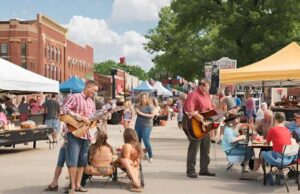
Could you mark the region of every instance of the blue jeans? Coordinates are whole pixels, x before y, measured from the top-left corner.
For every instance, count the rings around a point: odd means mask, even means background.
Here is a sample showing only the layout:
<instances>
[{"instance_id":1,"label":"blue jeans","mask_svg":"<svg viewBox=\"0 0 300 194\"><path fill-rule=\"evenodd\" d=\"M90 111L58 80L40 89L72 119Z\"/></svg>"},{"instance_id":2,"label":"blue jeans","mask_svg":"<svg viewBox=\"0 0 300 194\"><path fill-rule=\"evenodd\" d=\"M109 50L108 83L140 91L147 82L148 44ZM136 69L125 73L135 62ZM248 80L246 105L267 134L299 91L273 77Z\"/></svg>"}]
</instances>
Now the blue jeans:
<instances>
[{"instance_id":1,"label":"blue jeans","mask_svg":"<svg viewBox=\"0 0 300 194\"><path fill-rule=\"evenodd\" d=\"M295 156L284 156L283 159L283 163L282 160L282 154L277 152L271 151L262 151L262 153L261 154L266 163L267 163L274 166L281 167L281 163L285 166L291 164L292 162L295 158Z\"/></svg>"},{"instance_id":2,"label":"blue jeans","mask_svg":"<svg viewBox=\"0 0 300 194\"><path fill-rule=\"evenodd\" d=\"M233 148L227 152L225 153L229 156L245 156L247 150L246 162L247 161L248 161L252 158L253 154L253 150L250 148L243 145L237 145L237 146Z\"/></svg>"},{"instance_id":3,"label":"blue jeans","mask_svg":"<svg viewBox=\"0 0 300 194\"><path fill-rule=\"evenodd\" d=\"M60 149L57 162L57 166L62 168L63 167L66 160L65 153L66 155L66 144L63 144Z\"/></svg>"},{"instance_id":4,"label":"blue jeans","mask_svg":"<svg viewBox=\"0 0 300 194\"><path fill-rule=\"evenodd\" d=\"M135 126L135 129L140 143L142 139L143 140L145 147L147 150L149 158L152 158L153 157L151 144L150 143L150 136L152 128L153 127L141 126Z\"/></svg>"},{"instance_id":5,"label":"blue jeans","mask_svg":"<svg viewBox=\"0 0 300 194\"><path fill-rule=\"evenodd\" d=\"M68 133L67 136L66 158L66 163L68 167L85 167L88 163L88 152L89 144L88 140L83 139L75 137L72 133Z\"/></svg>"}]
</instances>

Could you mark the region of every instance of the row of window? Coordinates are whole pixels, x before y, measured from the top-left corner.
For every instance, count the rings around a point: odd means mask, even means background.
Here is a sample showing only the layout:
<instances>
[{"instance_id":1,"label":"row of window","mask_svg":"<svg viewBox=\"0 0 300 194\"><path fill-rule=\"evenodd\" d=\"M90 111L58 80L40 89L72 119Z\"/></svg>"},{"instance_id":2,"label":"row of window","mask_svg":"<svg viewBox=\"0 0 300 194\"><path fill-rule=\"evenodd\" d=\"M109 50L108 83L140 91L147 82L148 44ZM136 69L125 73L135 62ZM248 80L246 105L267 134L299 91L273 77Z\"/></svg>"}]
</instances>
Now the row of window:
<instances>
[{"instance_id":1,"label":"row of window","mask_svg":"<svg viewBox=\"0 0 300 194\"><path fill-rule=\"evenodd\" d=\"M55 66L56 65L50 65L46 64L45 67L45 76L52 79L60 81L62 81L63 76L62 73L61 69L60 68Z\"/></svg>"},{"instance_id":2,"label":"row of window","mask_svg":"<svg viewBox=\"0 0 300 194\"><path fill-rule=\"evenodd\" d=\"M45 57L50 60L56 61L59 65L61 62L61 50L60 48L56 48L53 46L47 45L47 47L45 47Z\"/></svg>"},{"instance_id":3,"label":"row of window","mask_svg":"<svg viewBox=\"0 0 300 194\"><path fill-rule=\"evenodd\" d=\"M68 68L72 68L83 71L89 72L93 70L91 65L88 63L84 61L75 59L70 57L68 57Z\"/></svg>"}]
</instances>

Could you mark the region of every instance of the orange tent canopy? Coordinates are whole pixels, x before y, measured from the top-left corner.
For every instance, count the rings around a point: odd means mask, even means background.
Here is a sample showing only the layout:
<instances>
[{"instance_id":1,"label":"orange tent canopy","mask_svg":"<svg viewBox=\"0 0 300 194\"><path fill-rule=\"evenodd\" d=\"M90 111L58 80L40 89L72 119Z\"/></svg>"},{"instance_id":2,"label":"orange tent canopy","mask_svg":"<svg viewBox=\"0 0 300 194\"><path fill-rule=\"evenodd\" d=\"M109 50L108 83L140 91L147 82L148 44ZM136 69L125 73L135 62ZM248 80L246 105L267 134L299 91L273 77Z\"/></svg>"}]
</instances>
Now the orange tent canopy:
<instances>
[{"instance_id":1,"label":"orange tent canopy","mask_svg":"<svg viewBox=\"0 0 300 194\"><path fill-rule=\"evenodd\" d=\"M288 82L296 80L300 81L300 46L295 42L293 42L270 56L255 63L236 69L220 69L220 79L222 84L241 84L262 83L262 81L269 81L274 83L274 81L279 81Z\"/></svg>"}]
</instances>

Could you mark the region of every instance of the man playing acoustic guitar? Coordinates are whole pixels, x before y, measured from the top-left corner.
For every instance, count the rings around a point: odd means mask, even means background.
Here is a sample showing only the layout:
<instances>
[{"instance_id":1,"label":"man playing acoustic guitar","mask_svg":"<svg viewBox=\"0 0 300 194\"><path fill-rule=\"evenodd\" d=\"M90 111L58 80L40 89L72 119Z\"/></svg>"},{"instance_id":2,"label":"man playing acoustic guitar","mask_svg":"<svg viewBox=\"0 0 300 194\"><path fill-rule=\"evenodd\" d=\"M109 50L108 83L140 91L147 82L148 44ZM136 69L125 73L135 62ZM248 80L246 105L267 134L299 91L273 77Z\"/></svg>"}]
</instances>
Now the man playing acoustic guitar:
<instances>
[{"instance_id":1,"label":"man playing acoustic guitar","mask_svg":"<svg viewBox=\"0 0 300 194\"><path fill-rule=\"evenodd\" d=\"M194 91L188 94L188 96L184 104L183 111L184 109L183 124L189 119L193 117L197 120L201 122L204 126L208 126L209 124L200 113L206 112L213 109L212 101L209 94L209 81L205 80L201 80L199 83L199 87ZM215 176L215 173L211 173L208 168L210 161L209 153L210 151L210 137L211 136L207 135L200 140L195 139L188 136L189 142L187 157L187 177L192 178L197 178L197 174L195 170L196 160L196 156L198 152L200 146L200 170L199 175L204 176ZM191 126L186 126L189 127Z\"/></svg>"},{"instance_id":2,"label":"man playing acoustic guitar","mask_svg":"<svg viewBox=\"0 0 300 194\"><path fill-rule=\"evenodd\" d=\"M82 192L88 192L80 185L84 169L84 168L88 163L88 158L87 160L89 141L90 137L88 132L83 136L79 138L72 134L71 128L68 128L68 131L66 139L67 140L66 155L66 163L69 170L69 174L71 182L71 187L69 191L70 194L74 194L75 191ZM95 114L96 110L95 105L93 98L94 94L97 92L98 88L94 81L88 81L84 89L81 93L74 94L68 98L68 99L65 103L62 108L64 114L68 114L72 116L79 121L83 121L87 124L91 123L90 122L89 118L92 118Z\"/></svg>"}]
</instances>

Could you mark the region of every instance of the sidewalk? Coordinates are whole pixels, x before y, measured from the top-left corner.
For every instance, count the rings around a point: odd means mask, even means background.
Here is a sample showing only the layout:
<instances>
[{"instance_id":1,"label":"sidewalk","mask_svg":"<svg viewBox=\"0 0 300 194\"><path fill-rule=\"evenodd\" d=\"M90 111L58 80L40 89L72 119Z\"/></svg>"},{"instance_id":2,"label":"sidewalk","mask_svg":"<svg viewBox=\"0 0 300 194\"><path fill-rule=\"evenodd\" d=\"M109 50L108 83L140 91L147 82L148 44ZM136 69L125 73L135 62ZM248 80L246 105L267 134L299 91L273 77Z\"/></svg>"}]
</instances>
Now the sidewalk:
<instances>
[{"instance_id":1,"label":"sidewalk","mask_svg":"<svg viewBox=\"0 0 300 194\"><path fill-rule=\"evenodd\" d=\"M275 188L271 186L263 186L261 180L247 181L243 181L239 180L241 167L237 164L232 171L226 173L225 168L227 163L225 155L218 144L212 144L211 151L211 161L210 168L212 172L216 172L217 177L199 177L196 179L187 178L185 173L186 159L186 154L188 142L183 132L176 126L176 119L168 122L166 127L157 127L153 128L151 140L152 140L154 159L153 164L143 159L143 168L145 180L145 188L143 193L148 194L193 194L206 193L215 194L220 193L224 194L241 193L286 193L285 187L281 186ZM15 149L0 147L0 194L27 194L54 193L52 192L43 192L43 190L52 178L58 154L59 146L56 146L55 149L49 150L45 141L37 142L37 149L32 149L32 145L17 145ZM100 194L98 193L113 194L130 193L127 188L128 179L122 180L121 190L119 184L110 182L103 188L104 179L100 180L98 176L92 183L88 183L86 187L89 189L89 194ZM122 135L120 132L121 126L109 126L109 141L114 146L119 146L123 144ZM65 179L67 170L65 168L60 178L58 193L63 193L62 187L69 181ZM254 179L261 176L261 172L250 172L245 175ZM290 189L290 193L298 193L295 182L289 182ZM197 163L197 171L200 164Z\"/></svg>"}]
</instances>

